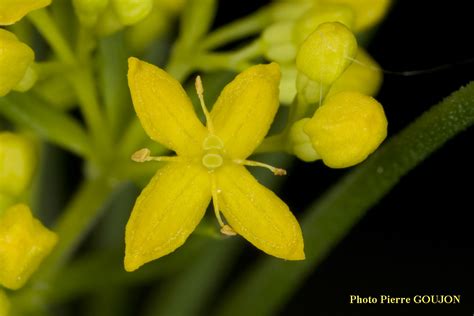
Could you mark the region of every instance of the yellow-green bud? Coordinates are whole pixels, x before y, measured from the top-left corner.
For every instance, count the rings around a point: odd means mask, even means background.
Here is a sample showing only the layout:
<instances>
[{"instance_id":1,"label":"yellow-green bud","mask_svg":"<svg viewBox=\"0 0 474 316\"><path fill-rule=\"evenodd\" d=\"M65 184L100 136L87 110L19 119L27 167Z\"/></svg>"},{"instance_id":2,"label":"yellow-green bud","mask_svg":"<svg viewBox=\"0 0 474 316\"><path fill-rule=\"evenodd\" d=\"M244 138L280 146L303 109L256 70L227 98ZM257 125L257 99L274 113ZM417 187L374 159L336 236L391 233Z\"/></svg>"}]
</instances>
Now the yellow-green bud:
<instances>
[{"instance_id":1,"label":"yellow-green bud","mask_svg":"<svg viewBox=\"0 0 474 316\"><path fill-rule=\"evenodd\" d=\"M32 64L34 59L34 53L29 46L19 41L17 37L12 33L0 28L0 97L6 95L20 83L25 76L29 76L28 69Z\"/></svg>"},{"instance_id":2,"label":"yellow-green bud","mask_svg":"<svg viewBox=\"0 0 474 316\"><path fill-rule=\"evenodd\" d=\"M0 25L10 25L18 21L27 14L32 11L49 5L51 2L51 0L0 0Z\"/></svg>"},{"instance_id":3,"label":"yellow-green bud","mask_svg":"<svg viewBox=\"0 0 474 316\"><path fill-rule=\"evenodd\" d=\"M325 97L331 85L324 85L316 81L312 80L302 73L298 72L296 80L296 86L298 94L298 97L302 103L307 104L311 104L320 103Z\"/></svg>"},{"instance_id":4,"label":"yellow-green bud","mask_svg":"<svg viewBox=\"0 0 474 316\"><path fill-rule=\"evenodd\" d=\"M350 29L353 27L354 21L354 12L348 5L337 5L319 4L321 5L316 5L299 18L295 25L294 32L294 38L297 44L301 43L320 25L327 22L339 22Z\"/></svg>"},{"instance_id":5,"label":"yellow-green bud","mask_svg":"<svg viewBox=\"0 0 474 316\"><path fill-rule=\"evenodd\" d=\"M1 288L0 290L0 316L7 316L9 315L10 307L10 303L5 293Z\"/></svg>"},{"instance_id":6,"label":"yellow-green bud","mask_svg":"<svg viewBox=\"0 0 474 316\"><path fill-rule=\"evenodd\" d=\"M312 80L319 82L324 85L331 85L351 63L357 52L357 43L356 39L350 30L342 24L337 22L320 24L317 28L301 45L297 55L296 64L299 71L303 73Z\"/></svg>"},{"instance_id":7,"label":"yellow-green bud","mask_svg":"<svg viewBox=\"0 0 474 316\"><path fill-rule=\"evenodd\" d=\"M94 26L97 22L99 15L104 11L107 6L109 0L73 0L73 4L77 15L79 19L82 24L90 27Z\"/></svg>"},{"instance_id":8,"label":"yellow-green bud","mask_svg":"<svg viewBox=\"0 0 474 316\"><path fill-rule=\"evenodd\" d=\"M297 93L296 87L297 71L294 65L287 65L283 64L281 67L281 77L279 89L280 93L280 102L284 104L291 104L293 101Z\"/></svg>"},{"instance_id":9,"label":"yellow-green bud","mask_svg":"<svg viewBox=\"0 0 474 316\"><path fill-rule=\"evenodd\" d=\"M274 61L281 63L289 63L295 60L297 48L293 41L293 31L294 23L291 21L286 21L284 22L277 23L266 28L262 35L261 42L263 51L265 55L269 60Z\"/></svg>"},{"instance_id":10,"label":"yellow-green bud","mask_svg":"<svg viewBox=\"0 0 474 316\"><path fill-rule=\"evenodd\" d=\"M23 204L18 204L9 208L0 215L0 284L9 289L17 289L23 286L29 278L36 270L45 257L49 254L57 242L57 235L43 226L42 223L33 217L28 206Z\"/></svg>"},{"instance_id":11,"label":"yellow-green bud","mask_svg":"<svg viewBox=\"0 0 474 316\"><path fill-rule=\"evenodd\" d=\"M276 21L295 20L300 18L302 14L308 10L313 6L313 2L302 2L291 1L287 2L283 2L277 3L272 4L270 9L272 21Z\"/></svg>"},{"instance_id":12,"label":"yellow-green bud","mask_svg":"<svg viewBox=\"0 0 474 316\"><path fill-rule=\"evenodd\" d=\"M13 90L21 92L25 92L32 88L36 82L38 78L38 75L36 71L31 67L32 66L28 67L23 77L13 89Z\"/></svg>"},{"instance_id":13,"label":"yellow-green bud","mask_svg":"<svg viewBox=\"0 0 474 316\"><path fill-rule=\"evenodd\" d=\"M114 8L120 22L124 25L131 25L136 23L140 21L146 17L151 11L153 7L153 0L112 0L113 2Z\"/></svg>"},{"instance_id":14,"label":"yellow-green bud","mask_svg":"<svg viewBox=\"0 0 474 316\"><path fill-rule=\"evenodd\" d=\"M29 185L35 170L37 157L32 142L23 136L7 132L2 132L0 135L0 193L15 196L21 194Z\"/></svg>"},{"instance_id":15,"label":"yellow-green bud","mask_svg":"<svg viewBox=\"0 0 474 316\"><path fill-rule=\"evenodd\" d=\"M354 10L356 19L355 20L354 31L359 32L364 31L378 23L385 16L389 9L391 4L391 0L324 0L329 3L344 4L350 6Z\"/></svg>"},{"instance_id":16,"label":"yellow-green bud","mask_svg":"<svg viewBox=\"0 0 474 316\"><path fill-rule=\"evenodd\" d=\"M314 161L320 158L312 146L311 140L309 136L304 132L304 127L310 120L309 118L305 118L294 123L290 130L290 139L292 152L300 159L304 161L309 162Z\"/></svg>"},{"instance_id":17,"label":"yellow-green bud","mask_svg":"<svg viewBox=\"0 0 474 316\"><path fill-rule=\"evenodd\" d=\"M378 147L385 138L387 133L387 121L381 104L371 97L362 94L358 92L351 92L347 91L338 93L326 99L322 106L317 109L314 115L309 122L305 125L304 130L309 136L315 150L327 166L334 168L342 168L351 166L361 162Z\"/></svg>"},{"instance_id":18,"label":"yellow-green bud","mask_svg":"<svg viewBox=\"0 0 474 316\"><path fill-rule=\"evenodd\" d=\"M383 77L381 69L374 59L370 57L368 53L360 47L356 57L356 61L352 63L334 83L329 90L327 97L336 93L344 91L355 91L372 96L376 95L382 83Z\"/></svg>"}]
</instances>

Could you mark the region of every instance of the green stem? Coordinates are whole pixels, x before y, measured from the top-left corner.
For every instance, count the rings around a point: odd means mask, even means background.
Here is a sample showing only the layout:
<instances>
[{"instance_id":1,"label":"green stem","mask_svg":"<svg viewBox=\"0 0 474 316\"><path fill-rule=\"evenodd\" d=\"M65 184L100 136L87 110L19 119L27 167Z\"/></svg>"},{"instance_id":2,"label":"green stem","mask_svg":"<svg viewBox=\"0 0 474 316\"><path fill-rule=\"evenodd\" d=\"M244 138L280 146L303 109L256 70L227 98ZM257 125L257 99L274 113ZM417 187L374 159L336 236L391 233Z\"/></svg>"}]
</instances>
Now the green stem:
<instances>
[{"instance_id":1,"label":"green stem","mask_svg":"<svg viewBox=\"0 0 474 316\"><path fill-rule=\"evenodd\" d=\"M365 213L396 185L401 178L451 138L474 124L474 83L470 83L425 113L396 136L390 140L366 162L354 170L306 211L302 226L305 239L306 261L294 263L268 258L261 261L255 266L231 289L218 310L216 315L272 315L284 304L304 281L306 276L326 257L334 246L343 238Z\"/></svg>"},{"instance_id":2,"label":"green stem","mask_svg":"<svg viewBox=\"0 0 474 316\"><path fill-rule=\"evenodd\" d=\"M70 47L70 46L64 38L46 9L42 9L31 12L28 16L30 20L33 24L49 43L51 47L59 58L64 62L70 64L76 64L76 59L73 52Z\"/></svg>"},{"instance_id":3,"label":"green stem","mask_svg":"<svg viewBox=\"0 0 474 316\"><path fill-rule=\"evenodd\" d=\"M271 23L271 12L267 9L263 9L253 14L226 25L216 30L205 37L200 46L200 50L211 50L237 40L256 34Z\"/></svg>"},{"instance_id":4,"label":"green stem","mask_svg":"<svg viewBox=\"0 0 474 316\"><path fill-rule=\"evenodd\" d=\"M107 145L107 128L105 127L103 117L99 107L98 98L96 94L94 81L90 64L84 65L80 65L69 44L61 33L54 21L46 9L40 9L29 14L29 18L41 34L48 42L56 54L62 62L72 65L77 69L70 74L71 82L78 96L80 106L88 126L90 128L95 140L97 140L98 145L97 147L101 149Z\"/></svg>"}]
</instances>

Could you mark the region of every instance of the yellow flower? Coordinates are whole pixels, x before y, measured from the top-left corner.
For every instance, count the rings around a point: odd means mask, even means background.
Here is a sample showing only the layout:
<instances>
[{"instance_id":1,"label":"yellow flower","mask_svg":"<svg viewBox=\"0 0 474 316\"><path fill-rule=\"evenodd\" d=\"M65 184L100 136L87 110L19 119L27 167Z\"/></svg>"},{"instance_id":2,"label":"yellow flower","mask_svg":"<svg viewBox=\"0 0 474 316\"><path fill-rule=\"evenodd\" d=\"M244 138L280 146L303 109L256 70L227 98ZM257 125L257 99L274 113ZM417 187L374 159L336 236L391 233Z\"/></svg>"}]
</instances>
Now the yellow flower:
<instances>
[{"instance_id":1,"label":"yellow flower","mask_svg":"<svg viewBox=\"0 0 474 316\"><path fill-rule=\"evenodd\" d=\"M322 106L318 108L314 115L306 124L304 128L305 133L310 137L313 147L317 153L327 166L334 168L345 168L360 163L380 145L387 135L387 121L381 104L371 97L357 92L346 91L337 93L326 99Z\"/></svg>"},{"instance_id":2,"label":"yellow flower","mask_svg":"<svg viewBox=\"0 0 474 316\"><path fill-rule=\"evenodd\" d=\"M0 0L0 25L9 25L13 24L18 21L31 11L45 7L51 4L51 0Z\"/></svg>"},{"instance_id":3,"label":"yellow flower","mask_svg":"<svg viewBox=\"0 0 474 316\"><path fill-rule=\"evenodd\" d=\"M288 260L304 260L303 239L299 224L286 205L275 194L258 183L243 165L267 167L276 174L284 174L284 170L246 159L260 143L268 131L278 107L278 88L280 72L277 64L253 66L237 76L222 92L209 114L204 104L200 79L196 79L196 87L207 122L207 128L200 122L189 99L180 84L162 69L130 57L128 79L135 110L145 130L151 138L176 152L178 156L168 157L151 157L149 150L143 149L134 154L133 159L140 162L152 160L167 161L166 165L158 171L137 199L126 229L125 269L132 272L144 264L170 253L183 244L202 218L212 198L215 213L221 227L221 232L228 235L240 234L258 248L271 255ZM220 216L221 211L228 224Z\"/></svg>"},{"instance_id":4,"label":"yellow flower","mask_svg":"<svg viewBox=\"0 0 474 316\"><path fill-rule=\"evenodd\" d=\"M40 222L33 217L28 206L21 204L17 204L4 211L0 216L0 284L10 289L17 289L23 286L45 257L51 252L57 241L57 235L43 226Z\"/></svg>"}]
</instances>

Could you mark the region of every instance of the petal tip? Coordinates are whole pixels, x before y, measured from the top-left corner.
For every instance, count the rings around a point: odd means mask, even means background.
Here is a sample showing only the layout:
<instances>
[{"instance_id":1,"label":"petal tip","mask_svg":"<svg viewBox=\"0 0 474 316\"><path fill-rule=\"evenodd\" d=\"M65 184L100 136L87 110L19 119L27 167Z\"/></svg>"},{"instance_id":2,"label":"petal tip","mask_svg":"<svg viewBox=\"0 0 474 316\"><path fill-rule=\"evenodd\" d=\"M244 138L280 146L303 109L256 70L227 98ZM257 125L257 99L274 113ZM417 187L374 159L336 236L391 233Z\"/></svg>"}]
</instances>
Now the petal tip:
<instances>
[{"instance_id":1,"label":"petal tip","mask_svg":"<svg viewBox=\"0 0 474 316\"><path fill-rule=\"evenodd\" d=\"M142 260L140 260L136 255L132 255L127 253L125 255L124 261L124 265L125 271L130 272L132 272L136 270L142 266L143 264Z\"/></svg>"}]
</instances>

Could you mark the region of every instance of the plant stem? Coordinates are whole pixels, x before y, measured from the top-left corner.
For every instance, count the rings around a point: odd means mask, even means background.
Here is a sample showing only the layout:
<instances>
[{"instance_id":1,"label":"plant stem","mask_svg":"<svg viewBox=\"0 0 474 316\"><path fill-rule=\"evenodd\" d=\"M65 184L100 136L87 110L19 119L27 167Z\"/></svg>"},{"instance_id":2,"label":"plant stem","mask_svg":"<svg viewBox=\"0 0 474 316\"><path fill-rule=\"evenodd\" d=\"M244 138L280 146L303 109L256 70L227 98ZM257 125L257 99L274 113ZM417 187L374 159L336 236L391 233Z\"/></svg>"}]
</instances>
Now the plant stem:
<instances>
[{"instance_id":1,"label":"plant stem","mask_svg":"<svg viewBox=\"0 0 474 316\"><path fill-rule=\"evenodd\" d=\"M260 261L230 290L217 311L217 315L272 315L284 304L304 281L306 276L326 257L334 246L343 238L365 213L396 185L401 178L451 138L474 124L474 83L470 83L425 113L396 136L389 141L362 165L355 169L306 211L302 226L305 239L306 261L294 263L268 258Z\"/></svg>"},{"instance_id":2,"label":"plant stem","mask_svg":"<svg viewBox=\"0 0 474 316\"><path fill-rule=\"evenodd\" d=\"M256 34L271 23L271 17L270 10L266 9L262 9L262 10L224 26L216 30L205 37L201 43L200 49L208 51L218 47L222 46L231 42L237 40Z\"/></svg>"},{"instance_id":3,"label":"plant stem","mask_svg":"<svg viewBox=\"0 0 474 316\"><path fill-rule=\"evenodd\" d=\"M46 9L42 9L31 12L28 16L30 20L33 24L49 43L51 47L59 58L65 63L72 64L76 64L76 59L73 52L70 47L70 46L64 38Z\"/></svg>"}]
</instances>

